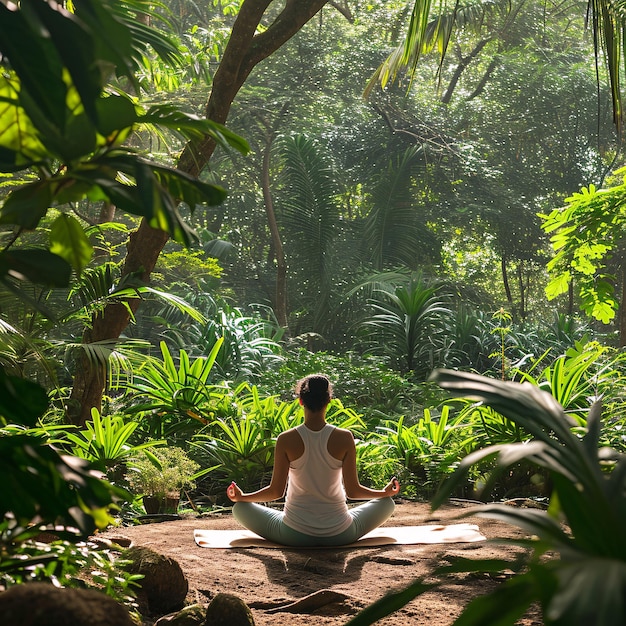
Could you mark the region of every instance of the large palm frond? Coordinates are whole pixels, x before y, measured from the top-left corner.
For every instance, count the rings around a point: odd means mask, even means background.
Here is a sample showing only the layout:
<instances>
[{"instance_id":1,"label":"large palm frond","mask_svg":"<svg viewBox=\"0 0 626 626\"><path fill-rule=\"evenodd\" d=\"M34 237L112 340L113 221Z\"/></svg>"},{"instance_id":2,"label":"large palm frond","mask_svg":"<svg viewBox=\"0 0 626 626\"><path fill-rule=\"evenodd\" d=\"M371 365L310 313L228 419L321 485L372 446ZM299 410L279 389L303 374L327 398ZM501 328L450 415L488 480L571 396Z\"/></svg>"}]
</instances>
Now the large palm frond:
<instances>
[{"instance_id":1,"label":"large palm frond","mask_svg":"<svg viewBox=\"0 0 626 626\"><path fill-rule=\"evenodd\" d=\"M445 0L439 0L438 15L433 20L430 16L433 6L432 0L414 0L408 31L402 44L394 50L378 69L366 87L365 94L369 94L376 84L380 84L384 87L387 83L396 79L400 71L407 70L408 76L412 78L421 55L431 51L436 48L442 60L445 56L449 42L455 28L462 29L481 27L485 14L510 4L507 0L503 3L499 1L475 2L461 5L458 1L451 4ZM622 71L626 68L626 60L624 44L624 33L626 29L626 14L623 0L588 0L587 9L588 21L591 26L594 44L596 65L605 64L613 106L614 122L620 135L622 127L622 109L620 83Z\"/></svg>"},{"instance_id":2,"label":"large palm frond","mask_svg":"<svg viewBox=\"0 0 626 626\"><path fill-rule=\"evenodd\" d=\"M626 15L624 11L625 6L623 0L588 0L588 13L593 31L594 45L597 64L602 56L606 65L612 101L614 122L620 134L622 126L622 112L620 82L620 60L624 58L624 31L626 27Z\"/></svg>"},{"instance_id":3,"label":"large palm frond","mask_svg":"<svg viewBox=\"0 0 626 626\"><path fill-rule=\"evenodd\" d=\"M417 213L413 191L413 176L417 164L421 162L421 148L413 146L408 149L394 161L390 162L387 168L377 180L370 194L372 207L365 221L363 231L363 248L368 260L376 271L381 271L384 267L403 265L414 269L422 256L419 252L433 247L433 239Z\"/></svg>"},{"instance_id":4,"label":"large palm frond","mask_svg":"<svg viewBox=\"0 0 626 626\"><path fill-rule=\"evenodd\" d=\"M384 87L387 83L395 81L399 73L404 69L412 79L420 57L436 49L441 59L445 57L454 29L480 29L487 14L503 6L510 6L508 0L504 3L491 0L481 0L464 4L454 2L452 8L447 0L439 0L438 15L432 19L430 14L433 8L433 0L415 0L412 11L407 34L403 42L395 48L378 68L366 86L365 95L369 95L374 86L379 83Z\"/></svg>"},{"instance_id":5,"label":"large palm frond","mask_svg":"<svg viewBox=\"0 0 626 626\"><path fill-rule=\"evenodd\" d=\"M312 141L302 135L285 139L281 146L284 165L283 174L283 191L280 196L280 206L282 210L286 246L291 258L297 258L301 274L301 283L309 292L310 299L317 303L316 309L319 313L325 309L332 282L332 264L331 260L332 248L336 235L339 216L335 178L329 156L322 153L321 149Z\"/></svg>"}]
</instances>

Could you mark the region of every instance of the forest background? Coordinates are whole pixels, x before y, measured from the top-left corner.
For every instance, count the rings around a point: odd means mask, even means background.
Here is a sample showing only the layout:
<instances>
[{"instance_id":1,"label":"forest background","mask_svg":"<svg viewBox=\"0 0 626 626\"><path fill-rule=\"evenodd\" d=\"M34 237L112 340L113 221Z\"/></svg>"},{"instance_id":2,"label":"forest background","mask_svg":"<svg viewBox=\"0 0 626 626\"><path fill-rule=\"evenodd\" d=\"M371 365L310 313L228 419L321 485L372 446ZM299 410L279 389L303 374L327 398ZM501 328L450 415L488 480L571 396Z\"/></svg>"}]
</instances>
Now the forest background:
<instances>
[{"instance_id":1,"label":"forest background","mask_svg":"<svg viewBox=\"0 0 626 626\"><path fill-rule=\"evenodd\" d=\"M408 73L395 66L413 6L400 2L303 3L300 28L252 57L224 105L230 49L251 2L169 2L151 6L121 2L121 24L136 16L134 38L145 38L156 25L170 38L114 57L128 62L117 76L67 64L85 112L72 91L51 84L62 63L36 75L27 62L38 59L36 46L21 67L11 54L10 9L3 2L3 57L20 79L21 92L9 72L3 78L2 278L0 305L1 409L7 473L15 476L15 491L3 496L3 533L11 546L32 537L32 518L77 524L82 532L111 520L102 508L70 505L77 494L39 494L18 472L33 465L26 442L84 459L93 505L117 499L125 516L141 513L147 486L132 487L145 453L159 471L168 462L161 448L180 449L197 465L175 485L186 488L192 508L222 505L225 485L234 478L246 489L267 480L276 435L302 418L290 392L297 378L321 370L336 383L331 419L356 431L363 480L374 485L395 472L409 497L430 498L467 455L492 446L527 442L534 434L492 408L450 398L428 378L438 367L475 372L497 381L525 381L550 393L565 409L577 438L589 432L590 405L601 396L606 413L597 441L623 453L622 269L620 111L611 95L612 67L602 64L583 3L497 2L455 7L455 21L445 12L425 20L420 62ZM524 463L495 478L493 457L485 456L456 487L455 496L474 497L486 482L493 498L548 497L553 487L550 471ZM258 31L270 41L286 7L262 7ZM56 120L55 87L66 111L55 141L40 139ZM56 24L40 1L28 19L42 20L53 34ZM6 581L23 581L23 566L9 561ZM48 462L67 476L72 463L54 455ZM86 93L99 87L105 94L90 111ZM106 489L90 473L93 468L108 474ZM15 102L31 117L30 125L14 114ZM97 10L89 19L111 26Z\"/></svg>"}]
</instances>

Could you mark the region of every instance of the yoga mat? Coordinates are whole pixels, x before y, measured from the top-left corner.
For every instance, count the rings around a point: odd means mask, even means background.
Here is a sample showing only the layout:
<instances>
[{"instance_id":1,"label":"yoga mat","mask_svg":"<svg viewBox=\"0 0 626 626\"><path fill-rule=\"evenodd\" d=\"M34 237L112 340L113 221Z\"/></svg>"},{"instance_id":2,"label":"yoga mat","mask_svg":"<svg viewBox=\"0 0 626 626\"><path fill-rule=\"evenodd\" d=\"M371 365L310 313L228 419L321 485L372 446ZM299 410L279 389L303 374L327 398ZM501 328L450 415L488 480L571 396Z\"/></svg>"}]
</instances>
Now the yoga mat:
<instances>
[{"instance_id":1,"label":"yoga mat","mask_svg":"<svg viewBox=\"0 0 626 626\"><path fill-rule=\"evenodd\" d=\"M459 543L485 541L486 537L480 533L478 526L471 524L453 524L449 525L435 525L392 527L380 527L368 533L354 543L343 546L322 547L326 549L372 547L390 545L434 544L445 543ZM194 529L194 539L197 545L204 548L252 548L256 547L282 549L287 547L267 540L246 529L229 530Z\"/></svg>"}]
</instances>

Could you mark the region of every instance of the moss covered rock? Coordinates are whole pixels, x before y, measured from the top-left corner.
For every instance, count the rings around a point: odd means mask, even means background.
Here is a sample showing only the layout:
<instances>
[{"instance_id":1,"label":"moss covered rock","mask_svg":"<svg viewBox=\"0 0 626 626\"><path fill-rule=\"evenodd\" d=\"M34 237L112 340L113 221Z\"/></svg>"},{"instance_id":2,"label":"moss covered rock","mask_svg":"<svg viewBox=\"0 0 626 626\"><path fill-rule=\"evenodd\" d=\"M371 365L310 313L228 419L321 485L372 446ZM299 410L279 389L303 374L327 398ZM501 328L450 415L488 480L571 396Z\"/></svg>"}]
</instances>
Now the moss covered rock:
<instances>
[{"instance_id":1,"label":"moss covered rock","mask_svg":"<svg viewBox=\"0 0 626 626\"><path fill-rule=\"evenodd\" d=\"M143 579L137 582L142 586L136 595L140 604L145 603L150 614L164 614L180 609L183 605L188 589L188 582L178 562L147 547L135 546L124 551L123 557L132 562L124 568L131 573L143 575Z\"/></svg>"},{"instance_id":2,"label":"moss covered rock","mask_svg":"<svg viewBox=\"0 0 626 626\"><path fill-rule=\"evenodd\" d=\"M204 626L254 626L254 620L250 608L238 597L234 595L225 593L219 593L213 599L208 606Z\"/></svg>"},{"instance_id":3,"label":"moss covered rock","mask_svg":"<svg viewBox=\"0 0 626 626\"><path fill-rule=\"evenodd\" d=\"M81 589L57 588L50 584L33 582L12 587L0 593L0 624L10 626L135 626L125 608L103 593L95 590Z\"/></svg>"}]
</instances>

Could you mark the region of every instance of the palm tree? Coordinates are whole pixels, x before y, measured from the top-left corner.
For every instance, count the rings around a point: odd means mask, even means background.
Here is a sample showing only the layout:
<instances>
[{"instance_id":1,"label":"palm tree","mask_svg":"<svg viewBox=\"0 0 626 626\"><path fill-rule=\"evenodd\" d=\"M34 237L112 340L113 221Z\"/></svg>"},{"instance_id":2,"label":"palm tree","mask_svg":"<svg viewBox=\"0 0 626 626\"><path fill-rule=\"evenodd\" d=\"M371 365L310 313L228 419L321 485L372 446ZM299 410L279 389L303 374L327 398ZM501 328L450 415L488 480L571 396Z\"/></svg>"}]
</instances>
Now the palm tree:
<instances>
[{"instance_id":1,"label":"palm tree","mask_svg":"<svg viewBox=\"0 0 626 626\"><path fill-rule=\"evenodd\" d=\"M420 275L412 275L407 283L396 286L382 286L374 291L374 296L370 301L372 314L362 322L361 327L365 334L364 342L369 353L387 356L402 372L415 372L421 367L420 375L428 374L437 361L437 346L436 337L445 326L442 322L442 317L451 315L451 311L438 296L436 286L427 286Z\"/></svg>"},{"instance_id":2,"label":"palm tree","mask_svg":"<svg viewBox=\"0 0 626 626\"><path fill-rule=\"evenodd\" d=\"M416 164L422 163L422 148L413 145L388 164L387 169L374 178L374 185L370 193L372 206L363 224L362 248L367 259L376 271L381 271L387 267L401 265L414 269L423 256L430 257L426 261L432 261L432 256L438 254L435 238L416 210L413 188L413 177L415 173Z\"/></svg>"},{"instance_id":3,"label":"palm tree","mask_svg":"<svg viewBox=\"0 0 626 626\"><path fill-rule=\"evenodd\" d=\"M337 200L337 187L330 158L311 140L301 135L283 140L282 153L284 164L281 193L277 195L277 203L281 208L286 249L289 263L292 269L292 292L299 301L298 305L312 312L312 322L307 330L322 331L329 307L329 302L333 281L331 258L339 224L339 210Z\"/></svg>"}]
</instances>

